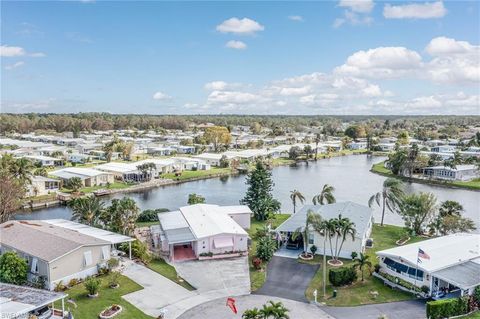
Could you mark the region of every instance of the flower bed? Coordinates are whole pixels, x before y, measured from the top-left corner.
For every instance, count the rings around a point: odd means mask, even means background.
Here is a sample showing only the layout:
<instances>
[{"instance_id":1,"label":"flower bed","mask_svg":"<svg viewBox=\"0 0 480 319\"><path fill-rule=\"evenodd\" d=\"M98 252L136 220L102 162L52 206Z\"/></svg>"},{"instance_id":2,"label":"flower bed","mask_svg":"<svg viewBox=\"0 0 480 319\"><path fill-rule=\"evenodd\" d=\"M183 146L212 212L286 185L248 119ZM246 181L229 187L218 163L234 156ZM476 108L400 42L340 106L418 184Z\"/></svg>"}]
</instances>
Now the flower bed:
<instances>
[{"instance_id":1,"label":"flower bed","mask_svg":"<svg viewBox=\"0 0 480 319\"><path fill-rule=\"evenodd\" d=\"M306 253L304 252L300 254L299 255L298 257L302 260L313 260L314 256L312 253Z\"/></svg>"},{"instance_id":2,"label":"flower bed","mask_svg":"<svg viewBox=\"0 0 480 319\"><path fill-rule=\"evenodd\" d=\"M235 253L218 254L206 255L200 255L198 258L198 260L203 260L218 259L236 257L243 256L244 254L244 252L239 252Z\"/></svg>"},{"instance_id":3,"label":"flower bed","mask_svg":"<svg viewBox=\"0 0 480 319\"><path fill-rule=\"evenodd\" d=\"M329 259L328 262L327 260L328 265L335 267L338 267L343 266L343 262L340 260Z\"/></svg>"},{"instance_id":4,"label":"flower bed","mask_svg":"<svg viewBox=\"0 0 480 319\"><path fill-rule=\"evenodd\" d=\"M406 237L402 238L398 240L394 243L396 243L396 245L401 246L408 242L410 239L410 237L408 237L404 238Z\"/></svg>"},{"instance_id":5,"label":"flower bed","mask_svg":"<svg viewBox=\"0 0 480 319\"><path fill-rule=\"evenodd\" d=\"M122 306L114 304L114 305L111 306L102 311L99 316L100 319L107 319L112 318L119 314L123 309Z\"/></svg>"}]
</instances>

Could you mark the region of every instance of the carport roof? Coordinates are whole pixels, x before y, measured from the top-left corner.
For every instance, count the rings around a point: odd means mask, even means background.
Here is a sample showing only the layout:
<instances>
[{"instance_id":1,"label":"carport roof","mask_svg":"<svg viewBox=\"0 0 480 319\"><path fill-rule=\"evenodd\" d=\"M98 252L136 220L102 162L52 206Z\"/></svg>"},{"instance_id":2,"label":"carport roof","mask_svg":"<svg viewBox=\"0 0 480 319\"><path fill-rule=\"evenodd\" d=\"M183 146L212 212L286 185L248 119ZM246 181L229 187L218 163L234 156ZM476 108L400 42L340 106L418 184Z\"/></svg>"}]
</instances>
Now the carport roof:
<instances>
[{"instance_id":1,"label":"carport roof","mask_svg":"<svg viewBox=\"0 0 480 319\"><path fill-rule=\"evenodd\" d=\"M473 261L469 261L464 263L443 269L432 273L432 275L438 278L463 289L468 289L480 285L480 264Z\"/></svg>"},{"instance_id":2,"label":"carport roof","mask_svg":"<svg viewBox=\"0 0 480 319\"><path fill-rule=\"evenodd\" d=\"M197 240L195 236L192 232L186 220L183 215L180 211L169 212L159 213L158 216L162 230L164 231L164 234L170 244L183 243Z\"/></svg>"}]
</instances>

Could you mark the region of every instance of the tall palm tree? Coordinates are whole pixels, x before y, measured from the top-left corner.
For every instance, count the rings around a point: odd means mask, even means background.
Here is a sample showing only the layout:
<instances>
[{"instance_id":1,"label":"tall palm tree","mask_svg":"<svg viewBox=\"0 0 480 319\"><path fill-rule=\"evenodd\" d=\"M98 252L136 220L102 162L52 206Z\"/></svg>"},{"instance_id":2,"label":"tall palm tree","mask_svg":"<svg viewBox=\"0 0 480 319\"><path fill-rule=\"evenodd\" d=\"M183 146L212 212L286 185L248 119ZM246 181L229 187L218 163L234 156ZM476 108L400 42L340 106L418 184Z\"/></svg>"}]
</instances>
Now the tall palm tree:
<instances>
[{"instance_id":1,"label":"tall palm tree","mask_svg":"<svg viewBox=\"0 0 480 319\"><path fill-rule=\"evenodd\" d=\"M20 158L15 161L12 168L13 172L12 172L14 176L20 180L25 183L31 183L31 179L30 179L33 174L34 165L33 164L29 159L25 158Z\"/></svg>"},{"instance_id":2,"label":"tall palm tree","mask_svg":"<svg viewBox=\"0 0 480 319\"><path fill-rule=\"evenodd\" d=\"M318 151L318 145L321 140L321 134L319 133L318 132L315 136L314 140L315 144L315 161L317 161Z\"/></svg>"},{"instance_id":3,"label":"tall palm tree","mask_svg":"<svg viewBox=\"0 0 480 319\"><path fill-rule=\"evenodd\" d=\"M296 212L296 208L297 200L301 202L302 204L305 202L305 198L304 195L297 190L293 190L292 192L291 190L290 198L292 201L292 202L294 209L294 215Z\"/></svg>"},{"instance_id":4,"label":"tall palm tree","mask_svg":"<svg viewBox=\"0 0 480 319\"><path fill-rule=\"evenodd\" d=\"M324 299L326 296L326 279L327 275L326 270L327 265L326 260L326 249L327 235L329 238L329 221L327 220L322 219L320 215L318 214L314 214L319 217L315 217L312 221L311 226L314 231L319 234L323 237L323 291Z\"/></svg>"},{"instance_id":5,"label":"tall palm tree","mask_svg":"<svg viewBox=\"0 0 480 319\"><path fill-rule=\"evenodd\" d=\"M308 241L308 236L310 228L316 229L312 226L317 224L320 223L321 219L320 215L315 213L311 211L308 211L305 226L297 228L293 234L291 236L293 240L297 240L298 236L302 235L303 243L304 250L307 251Z\"/></svg>"},{"instance_id":6,"label":"tall palm tree","mask_svg":"<svg viewBox=\"0 0 480 319\"><path fill-rule=\"evenodd\" d=\"M100 201L97 197L92 196L90 197L78 198L73 200L70 204L73 211L72 215L72 219L84 224L91 226L93 226L97 224L100 216L104 209L104 203Z\"/></svg>"},{"instance_id":7,"label":"tall palm tree","mask_svg":"<svg viewBox=\"0 0 480 319\"><path fill-rule=\"evenodd\" d=\"M344 243L349 235L354 242L356 233L355 223L351 222L349 218L343 218L339 214L338 221L338 229L337 240L339 234L341 237L341 242L340 247L336 250L336 254L334 259L338 261L338 258L342 249Z\"/></svg>"},{"instance_id":8,"label":"tall palm tree","mask_svg":"<svg viewBox=\"0 0 480 319\"><path fill-rule=\"evenodd\" d=\"M364 279L364 269L366 266L369 270L372 266L372 264L369 260L370 256L360 253L359 257L358 257L355 259L354 268L358 268L360 270L361 274L361 280L363 283Z\"/></svg>"},{"instance_id":9,"label":"tall palm tree","mask_svg":"<svg viewBox=\"0 0 480 319\"><path fill-rule=\"evenodd\" d=\"M373 203L376 202L378 206L382 207L382 211L381 226L383 226L384 221L385 209L388 208L392 212L397 211L404 195L404 186L403 182L397 179L393 178L387 178L383 184L382 191L378 192L370 197L368 203L369 207L372 207Z\"/></svg>"},{"instance_id":10,"label":"tall palm tree","mask_svg":"<svg viewBox=\"0 0 480 319\"><path fill-rule=\"evenodd\" d=\"M319 205L324 205L325 202L329 204L337 202L333 193L336 190L333 186L326 184L323 187L321 192L313 197L312 201L314 205L321 204Z\"/></svg>"}]
</instances>

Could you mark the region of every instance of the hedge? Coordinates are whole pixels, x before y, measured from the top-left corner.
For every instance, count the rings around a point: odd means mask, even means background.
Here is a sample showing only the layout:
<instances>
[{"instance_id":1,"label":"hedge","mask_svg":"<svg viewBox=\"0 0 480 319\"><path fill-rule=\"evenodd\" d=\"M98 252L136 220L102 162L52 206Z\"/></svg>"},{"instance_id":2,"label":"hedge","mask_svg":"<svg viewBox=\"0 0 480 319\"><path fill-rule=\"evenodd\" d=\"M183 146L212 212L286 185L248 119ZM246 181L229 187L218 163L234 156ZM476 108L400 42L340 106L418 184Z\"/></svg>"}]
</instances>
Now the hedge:
<instances>
[{"instance_id":1,"label":"hedge","mask_svg":"<svg viewBox=\"0 0 480 319\"><path fill-rule=\"evenodd\" d=\"M350 284L354 282L357 278L357 274L354 268L352 267L341 267L339 268L333 268L329 270L329 279L330 283L334 286L342 286Z\"/></svg>"},{"instance_id":2,"label":"hedge","mask_svg":"<svg viewBox=\"0 0 480 319\"><path fill-rule=\"evenodd\" d=\"M460 297L458 298L452 298L434 301L427 302L426 307L426 313L428 319L441 319L466 314L468 311L468 297Z\"/></svg>"}]
</instances>

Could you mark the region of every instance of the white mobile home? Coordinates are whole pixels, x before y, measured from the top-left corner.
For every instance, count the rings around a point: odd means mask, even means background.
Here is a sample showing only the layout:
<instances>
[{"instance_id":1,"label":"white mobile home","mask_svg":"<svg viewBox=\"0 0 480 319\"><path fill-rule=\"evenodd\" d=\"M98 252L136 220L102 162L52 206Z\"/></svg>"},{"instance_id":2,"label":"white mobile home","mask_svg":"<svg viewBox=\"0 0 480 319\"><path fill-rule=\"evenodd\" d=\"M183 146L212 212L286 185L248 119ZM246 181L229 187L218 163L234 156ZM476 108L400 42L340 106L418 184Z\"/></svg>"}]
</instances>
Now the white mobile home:
<instances>
[{"instance_id":1,"label":"white mobile home","mask_svg":"<svg viewBox=\"0 0 480 319\"><path fill-rule=\"evenodd\" d=\"M476 165L458 165L454 168L450 167L442 166L427 167L423 169L423 175L432 178L442 180L449 180L468 181L479 177L479 171Z\"/></svg>"},{"instance_id":2,"label":"white mobile home","mask_svg":"<svg viewBox=\"0 0 480 319\"><path fill-rule=\"evenodd\" d=\"M49 174L53 176L57 177L61 179L65 182L74 177L78 177L82 180L82 184L86 187L99 186L110 184L114 182L114 177L111 173L89 168L71 167L50 172Z\"/></svg>"}]
</instances>

